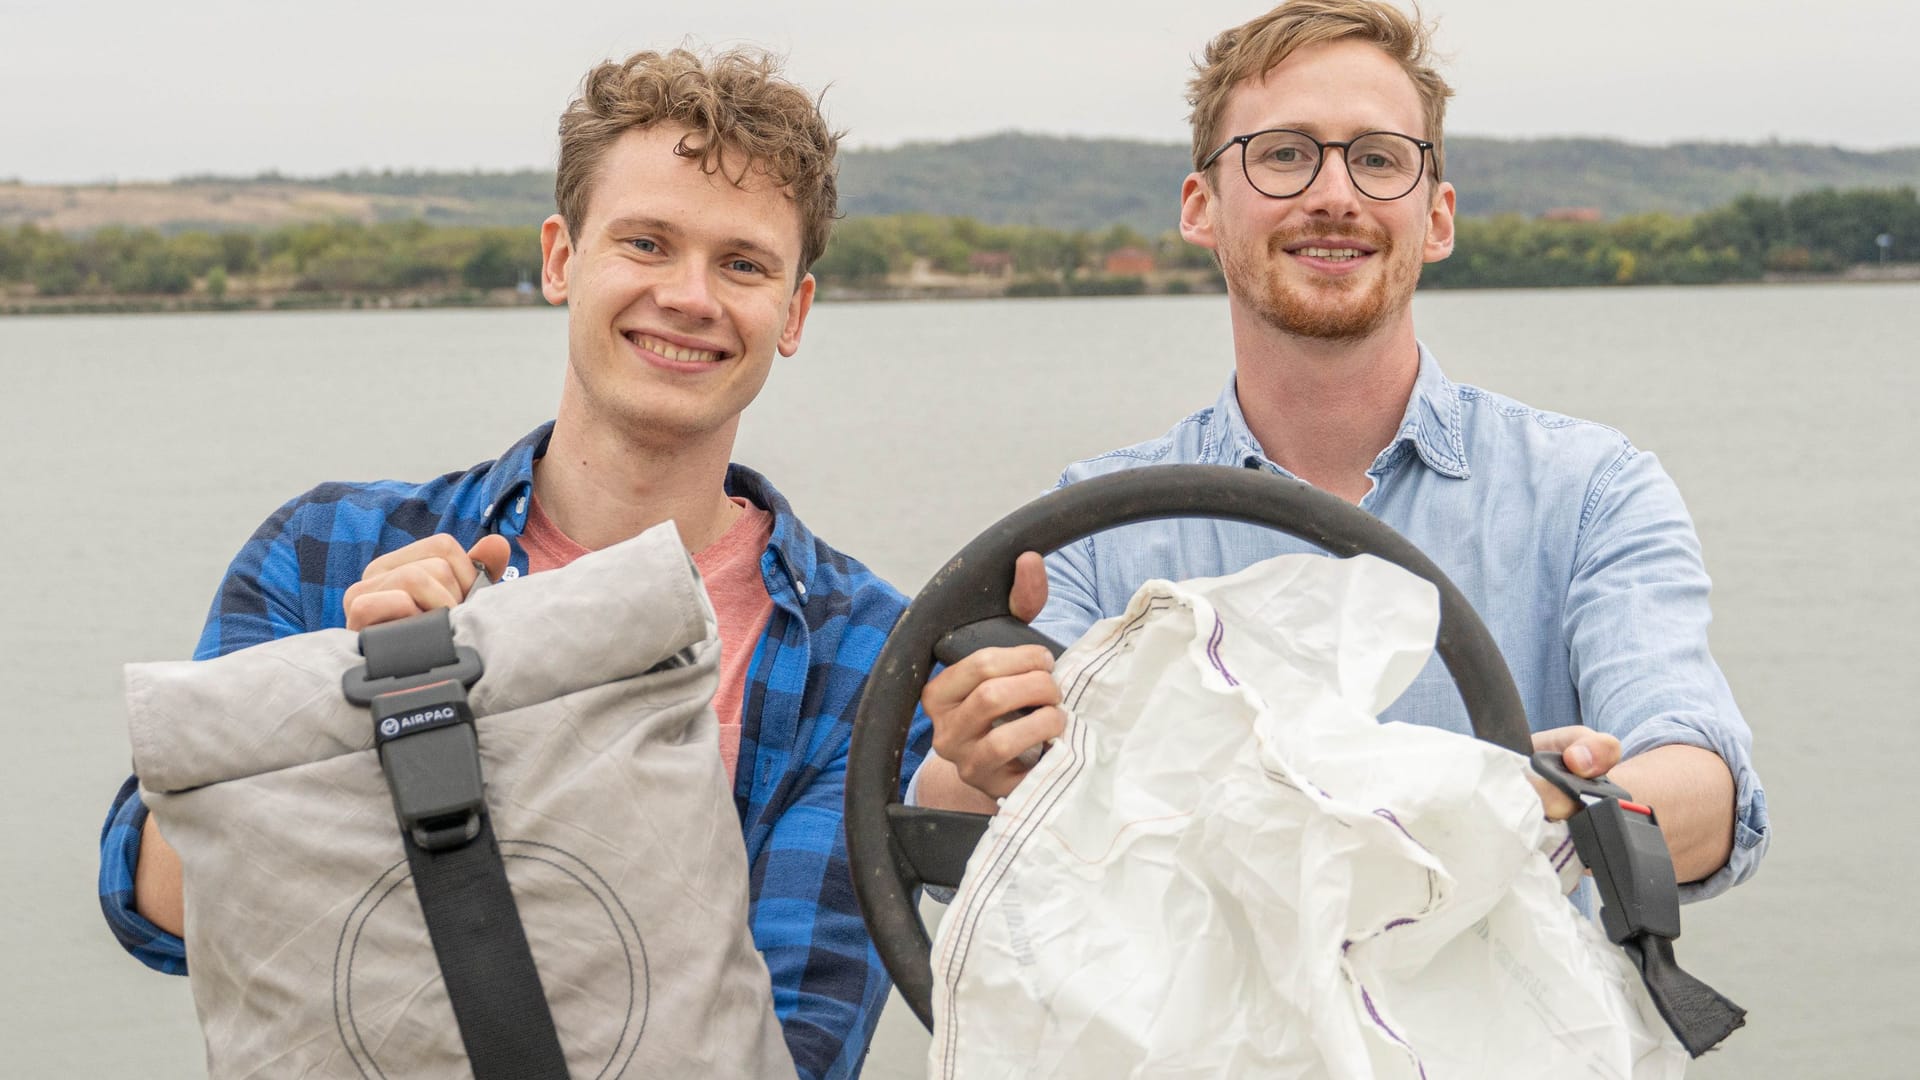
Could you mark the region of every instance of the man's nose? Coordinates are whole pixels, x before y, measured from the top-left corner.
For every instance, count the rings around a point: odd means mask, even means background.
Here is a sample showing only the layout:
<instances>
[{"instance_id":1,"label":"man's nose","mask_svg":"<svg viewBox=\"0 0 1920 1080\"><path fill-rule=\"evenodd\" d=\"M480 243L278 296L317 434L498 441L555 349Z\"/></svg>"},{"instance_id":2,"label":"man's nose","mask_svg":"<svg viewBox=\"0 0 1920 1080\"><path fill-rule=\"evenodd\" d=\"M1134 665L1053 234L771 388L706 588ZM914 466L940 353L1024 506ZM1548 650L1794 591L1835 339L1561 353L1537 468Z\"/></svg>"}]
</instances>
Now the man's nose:
<instances>
[{"instance_id":1,"label":"man's nose","mask_svg":"<svg viewBox=\"0 0 1920 1080\"><path fill-rule=\"evenodd\" d=\"M694 318L705 320L717 318L720 313L709 268L702 260L682 259L675 262L656 289L656 298L661 307L680 312Z\"/></svg>"},{"instance_id":2,"label":"man's nose","mask_svg":"<svg viewBox=\"0 0 1920 1080\"><path fill-rule=\"evenodd\" d=\"M1350 216L1356 214L1365 197L1356 189L1347 166L1346 147L1329 146L1325 150L1319 171L1307 188L1300 196L1305 210L1310 213L1322 213L1334 216Z\"/></svg>"}]
</instances>

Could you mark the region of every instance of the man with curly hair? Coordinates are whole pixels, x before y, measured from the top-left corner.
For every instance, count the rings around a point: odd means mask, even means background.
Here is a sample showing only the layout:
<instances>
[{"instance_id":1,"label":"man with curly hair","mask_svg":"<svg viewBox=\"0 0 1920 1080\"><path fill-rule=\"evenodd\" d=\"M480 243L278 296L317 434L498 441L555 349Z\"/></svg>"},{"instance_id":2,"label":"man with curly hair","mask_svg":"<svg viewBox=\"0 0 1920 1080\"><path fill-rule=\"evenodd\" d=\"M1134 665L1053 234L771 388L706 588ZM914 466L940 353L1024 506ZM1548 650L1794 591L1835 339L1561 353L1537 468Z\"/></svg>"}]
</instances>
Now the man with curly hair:
<instances>
[{"instance_id":1,"label":"man with curly hair","mask_svg":"<svg viewBox=\"0 0 1920 1080\"><path fill-rule=\"evenodd\" d=\"M702 573L718 616L722 681L714 703L748 859L752 934L771 974L773 1003L801 1077L855 1076L889 988L854 901L841 819L845 765L857 695L904 598L860 564L814 538L767 479L729 460L741 413L763 386L775 357L798 350L816 286L808 269L825 248L836 207L834 134L807 93L781 78L775 59L747 50L704 57L679 49L597 66L561 119L555 214L541 228L543 295L568 309L568 364L556 416L492 461L424 483L325 484L285 504L262 525L232 563L214 602L195 657L217 657L256 643L328 627L356 629L460 602L476 578L476 560L498 581L551 569L671 519ZM115 934L134 955L163 972L185 973L180 862L156 829L131 778L117 797L102 836L101 902ZM918 732L908 772L931 736Z\"/></svg>"}]
</instances>

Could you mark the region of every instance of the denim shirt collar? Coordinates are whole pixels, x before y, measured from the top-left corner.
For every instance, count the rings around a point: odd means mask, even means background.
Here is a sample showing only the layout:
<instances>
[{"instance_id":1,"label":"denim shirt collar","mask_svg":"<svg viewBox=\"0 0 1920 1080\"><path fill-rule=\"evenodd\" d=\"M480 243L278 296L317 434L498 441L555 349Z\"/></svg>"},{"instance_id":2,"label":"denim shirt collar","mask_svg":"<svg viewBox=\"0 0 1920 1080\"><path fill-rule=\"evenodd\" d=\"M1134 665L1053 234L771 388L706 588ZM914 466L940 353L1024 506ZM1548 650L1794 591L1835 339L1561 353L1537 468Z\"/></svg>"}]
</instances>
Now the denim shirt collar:
<instances>
[{"instance_id":1,"label":"denim shirt collar","mask_svg":"<svg viewBox=\"0 0 1920 1080\"><path fill-rule=\"evenodd\" d=\"M1412 446L1415 455L1433 471L1454 479L1467 479L1471 473L1465 446L1460 393L1447 378L1425 344L1419 345L1419 370L1396 436L1378 453L1369 473L1385 472L1405 454L1401 447ZM1237 377L1230 377L1213 410L1215 421L1204 452L1205 460L1235 467L1272 465L1247 424L1237 398Z\"/></svg>"}]
</instances>

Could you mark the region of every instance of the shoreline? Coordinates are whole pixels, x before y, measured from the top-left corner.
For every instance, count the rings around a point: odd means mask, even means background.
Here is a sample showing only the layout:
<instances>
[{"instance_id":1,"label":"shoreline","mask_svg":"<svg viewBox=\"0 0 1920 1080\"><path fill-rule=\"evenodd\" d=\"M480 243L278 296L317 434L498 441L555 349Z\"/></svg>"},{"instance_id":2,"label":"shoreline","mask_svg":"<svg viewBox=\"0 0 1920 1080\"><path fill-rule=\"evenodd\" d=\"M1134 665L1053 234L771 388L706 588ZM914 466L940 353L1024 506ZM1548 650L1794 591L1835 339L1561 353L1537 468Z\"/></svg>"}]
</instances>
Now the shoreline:
<instances>
[{"instance_id":1,"label":"shoreline","mask_svg":"<svg viewBox=\"0 0 1920 1080\"><path fill-rule=\"evenodd\" d=\"M511 289L463 290L386 293L313 293L279 292L217 298L204 295L137 295L85 297L0 296L0 316L184 313L358 311L541 308L548 306L538 294ZM1137 279L1120 279L1121 287L1068 290L1039 294L1010 292L1006 282L896 283L873 286L821 286L820 302L891 302L1019 299L1036 301L1098 297L1222 295L1222 289L1182 281L1185 287L1149 289ZM1687 288L1739 285L1870 284L1920 282L1920 263L1903 263L1884 266L1862 265L1837 273L1767 273L1758 278L1688 285L1528 285L1427 288L1433 292L1510 291L1517 289L1627 289L1651 287Z\"/></svg>"}]
</instances>

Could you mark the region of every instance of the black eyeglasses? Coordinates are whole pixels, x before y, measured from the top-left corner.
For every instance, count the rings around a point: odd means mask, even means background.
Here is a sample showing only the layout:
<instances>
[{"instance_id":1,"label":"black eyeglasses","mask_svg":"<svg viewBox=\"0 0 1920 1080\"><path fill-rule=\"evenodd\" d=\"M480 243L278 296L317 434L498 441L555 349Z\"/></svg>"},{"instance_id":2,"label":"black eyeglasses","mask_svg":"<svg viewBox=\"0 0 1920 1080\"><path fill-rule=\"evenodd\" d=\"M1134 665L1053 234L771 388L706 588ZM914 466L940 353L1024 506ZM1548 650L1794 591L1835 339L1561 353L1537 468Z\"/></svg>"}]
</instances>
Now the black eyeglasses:
<instances>
[{"instance_id":1,"label":"black eyeglasses","mask_svg":"<svg viewBox=\"0 0 1920 1080\"><path fill-rule=\"evenodd\" d=\"M1432 142L1393 132L1377 131L1363 133L1347 141L1321 141L1304 132L1291 129L1272 129L1234 137L1208 154L1199 167L1203 172L1232 147L1241 146L1243 172L1251 187L1270 198L1291 198L1309 189L1326 160L1326 149L1340 149L1351 181L1358 192L1380 202L1401 198L1417 187L1422 177L1427 153L1435 148Z\"/></svg>"}]
</instances>

